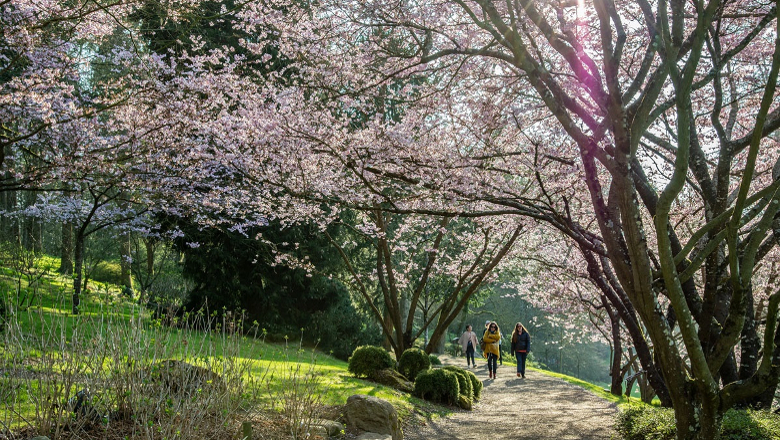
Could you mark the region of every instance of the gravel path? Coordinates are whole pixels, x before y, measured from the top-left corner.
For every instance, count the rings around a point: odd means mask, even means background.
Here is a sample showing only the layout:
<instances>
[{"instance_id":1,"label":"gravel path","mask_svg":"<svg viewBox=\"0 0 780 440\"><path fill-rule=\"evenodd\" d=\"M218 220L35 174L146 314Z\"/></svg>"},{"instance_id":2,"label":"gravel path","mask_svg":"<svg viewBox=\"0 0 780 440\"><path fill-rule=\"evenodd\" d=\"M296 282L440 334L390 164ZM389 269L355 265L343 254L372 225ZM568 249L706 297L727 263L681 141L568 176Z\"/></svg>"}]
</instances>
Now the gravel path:
<instances>
[{"instance_id":1,"label":"gravel path","mask_svg":"<svg viewBox=\"0 0 780 440\"><path fill-rule=\"evenodd\" d=\"M484 387L481 400L477 402L472 411L457 410L451 416L434 420L427 420L422 424L404 427L404 439L409 440L465 440L469 439L508 440L560 440L578 439L597 440L618 438L611 426L616 410L615 405L565 381L536 372L527 372L525 379L517 378L514 365L499 366L496 380L488 379L486 365L483 361L472 371L483 381ZM464 360L442 355L442 363L463 366Z\"/></svg>"}]
</instances>

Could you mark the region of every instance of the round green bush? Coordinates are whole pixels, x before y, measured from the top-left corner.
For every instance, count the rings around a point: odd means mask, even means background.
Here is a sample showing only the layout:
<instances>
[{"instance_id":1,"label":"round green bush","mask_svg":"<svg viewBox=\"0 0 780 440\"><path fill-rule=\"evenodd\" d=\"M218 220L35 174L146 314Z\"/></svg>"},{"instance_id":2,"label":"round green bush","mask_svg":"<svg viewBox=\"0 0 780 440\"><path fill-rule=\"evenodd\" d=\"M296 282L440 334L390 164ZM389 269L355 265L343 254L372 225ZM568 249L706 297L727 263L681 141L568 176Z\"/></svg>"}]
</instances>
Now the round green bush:
<instances>
[{"instance_id":1,"label":"round green bush","mask_svg":"<svg viewBox=\"0 0 780 440\"><path fill-rule=\"evenodd\" d=\"M416 348L411 348L403 352L399 360L398 371L409 379L413 381L420 372L429 370L431 365L429 357L423 350Z\"/></svg>"},{"instance_id":2,"label":"round green bush","mask_svg":"<svg viewBox=\"0 0 780 440\"><path fill-rule=\"evenodd\" d=\"M434 369L420 372L416 378L414 391L414 395L420 398L431 401L456 405L459 401L459 385L457 375L453 372L442 369Z\"/></svg>"},{"instance_id":3,"label":"round green bush","mask_svg":"<svg viewBox=\"0 0 780 440\"><path fill-rule=\"evenodd\" d=\"M459 367L455 366L447 366L443 369L455 373L458 378L460 394L465 396L469 398L473 398L473 386L465 370Z\"/></svg>"},{"instance_id":4,"label":"round green bush","mask_svg":"<svg viewBox=\"0 0 780 440\"><path fill-rule=\"evenodd\" d=\"M474 398L473 391L473 387L470 379L465 370L455 366L449 366L444 368L445 370L453 372L457 376L459 387L460 396L459 401L459 406L464 409L471 409Z\"/></svg>"},{"instance_id":5,"label":"round green bush","mask_svg":"<svg viewBox=\"0 0 780 440\"><path fill-rule=\"evenodd\" d=\"M453 366L445 367L445 369L456 369L460 371L469 380L471 388L472 393L471 398L474 400L479 400L481 397L481 392L483 388L483 384L481 380L471 371ZM461 386L461 391L463 388Z\"/></svg>"},{"instance_id":6,"label":"round green bush","mask_svg":"<svg viewBox=\"0 0 780 440\"><path fill-rule=\"evenodd\" d=\"M360 346L354 350L348 362L348 371L358 377L368 377L382 369L394 367L395 362L389 353L381 347L371 346Z\"/></svg>"},{"instance_id":7,"label":"round green bush","mask_svg":"<svg viewBox=\"0 0 780 440\"><path fill-rule=\"evenodd\" d=\"M429 358L431 366L441 366L442 364L441 360L435 355L431 354L430 353Z\"/></svg>"}]
</instances>

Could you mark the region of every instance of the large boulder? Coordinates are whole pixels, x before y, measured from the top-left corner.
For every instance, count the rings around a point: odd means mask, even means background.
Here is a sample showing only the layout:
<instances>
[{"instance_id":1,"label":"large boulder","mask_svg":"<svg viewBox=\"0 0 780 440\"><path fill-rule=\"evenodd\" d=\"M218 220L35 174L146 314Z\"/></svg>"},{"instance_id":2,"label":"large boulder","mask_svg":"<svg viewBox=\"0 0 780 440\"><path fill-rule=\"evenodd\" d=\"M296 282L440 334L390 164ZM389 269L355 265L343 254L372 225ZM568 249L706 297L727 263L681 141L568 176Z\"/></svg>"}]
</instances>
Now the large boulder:
<instances>
[{"instance_id":1,"label":"large boulder","mask_svg":"<svg viewBox=\"0 0 780 440\"><path fill-rule=\"evenodd\" d=\"M381 434L388 434L392 436L392 440L403 440L403 435L397 413L394 407L388 402L372 396L362 395L353 395L348 398L345 410L345 416L348 424L363 431Z\"/></svg>"},{"instance_id":2,"label":"large boulder","mask_svg":"<svg viewBox=\"0 0 780 440\"><path fill-rule=\"evenodd\" d=\"M414 391L414 384L399 372L390 368L378 370L368 377L375 382L405 392L410 393Z\"/></svg>"}]
</instances>

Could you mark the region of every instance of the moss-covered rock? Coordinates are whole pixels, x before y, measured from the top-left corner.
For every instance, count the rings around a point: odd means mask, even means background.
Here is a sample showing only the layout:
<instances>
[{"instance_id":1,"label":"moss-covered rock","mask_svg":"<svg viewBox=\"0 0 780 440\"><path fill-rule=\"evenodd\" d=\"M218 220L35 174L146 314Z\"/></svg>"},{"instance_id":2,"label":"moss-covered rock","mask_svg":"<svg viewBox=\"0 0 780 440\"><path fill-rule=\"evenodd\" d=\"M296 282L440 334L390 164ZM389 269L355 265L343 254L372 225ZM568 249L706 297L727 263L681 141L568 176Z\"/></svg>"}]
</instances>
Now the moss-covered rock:
<instances>
[{"instance_id":1,"label":"moss-covered rock","mask_svg":"<svg viewBox=\"0 0 780 440\"><path fill-rule=\"evenodd\" d=\"M390 368L384 368L386 369L377 370L368 377L373 381L381 384L404 392L411 393L414 391L414 384L404 376L398 372Z\"/></svg>"}]
</instances>

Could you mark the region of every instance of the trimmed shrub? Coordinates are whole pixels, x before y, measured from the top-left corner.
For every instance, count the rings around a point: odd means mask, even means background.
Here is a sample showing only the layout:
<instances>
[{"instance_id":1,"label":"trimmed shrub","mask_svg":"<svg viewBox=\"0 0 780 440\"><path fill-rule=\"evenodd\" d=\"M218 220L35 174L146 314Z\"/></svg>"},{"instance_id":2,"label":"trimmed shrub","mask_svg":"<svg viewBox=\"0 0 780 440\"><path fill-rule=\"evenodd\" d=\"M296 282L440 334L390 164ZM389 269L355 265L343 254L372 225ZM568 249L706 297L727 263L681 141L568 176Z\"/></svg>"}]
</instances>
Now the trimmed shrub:
<instances>
[{"instance_id":1,"label":"trimmed shrub","mask_svg":"<svg viewBox=\"0 0 780 440\"><path fill-rule=\"evenodd\" d=\"M442 364L441 360L435 355L431 354L430 353L429 358L431 366L441 366Z\"/></svg>"},{"instance_id":2,"label":"trimmed shrub","mask_svg":"<svg viewBox=\"0 0 780 440\"><path fill-rule=\"evenodd\" d=\"M481 392L483 388L483 383L472 371L464 370L470 380L472 385L473 395L474 400L479 400L481 397Z\"/></svg>"},{"instance_id":3,"label":"trimmed shrub","mask_svg":"<svg viewBox=\"0 0 780 440\"><path fill-rule=\"evenodd\" d=\"M443 368L456 374L458 380L460 397L459 406L465 409L470 409L474 398L473 390L473 386L470 378L463 369L455 366L448 366Z\"/></svg>"},{"instance_id":4,"label":"trimmed shrub","mask_svg":"<svg viewBox=\"0 0 780 440\"><path fill-rule=\"evenodd\" d=\"M393 368L395 363L391 356L387 351L380 347L372 346L360 346L354 350L348 362L348 371L358 377L370 377L379 370L387 368Z\"/></svg>"},{"instance_id":5,"label":"trimmed shrub","mask_svg":"<svg viewBox=\"0 0 780 440\"><path fill-rule=\"evenodd\" d=\"M473 386L469 376L467 374L466 370L456 366L448 366L443 368L446 370L451 371L457 375L460 389L460 394L473 399Z\"/></svg>"},{"instance_id":6,"label":"trimmed shrub","mask_svg":"<svg viewBox=\"0 0 780 440\"><path fill-rule=\"evenodd\" d=\"M414 391L414 395L423 399L435 402L451 404L453 405L458 404L459 398L459 385L457 375L453 372L442 369L435 369L426 371L420 372L416 378Z\"/></svg>"},{"instance_id":7,"label":"trimmed shrub","mask_svg":"<svg viewBox=\"0 0 780 440\"><path fill-rule=\"evenodd\" d=\"M429 356L423 350L416 348L411 348L404 351L399 359L398 370L405 376L414 382L417 376L420 372L429 370L431 366Z\"/></svg>"},{"instance_id":8,"label":"trimmed shrub","mask_svg":"<svg viewBox=\"0 0 780 440\"><path fill-rule=\"evenodd\" d=\"M462 408L462 409L471 410L473 409L473 400L466 397L462 394L459 394L458 406Z\"/></svg>"},{"instance_id":9,"label":"trimmed shrub","mask_svg":"<svg viewBox=\"0 0 780 440\"><path fill-rule=\"evenodd\" d=\"M674 440L676 436L676 429L673 409L666 408L658 408L645 405L625 405L620 408L616 422L616 430L624 440L635 440L654 439L661 440ZM721 430L721 438L726 438L732 440L780 440L780 416L767 411L753 410L741 410L731 409L724 414Z\"/></svg>"}]
</instances>

